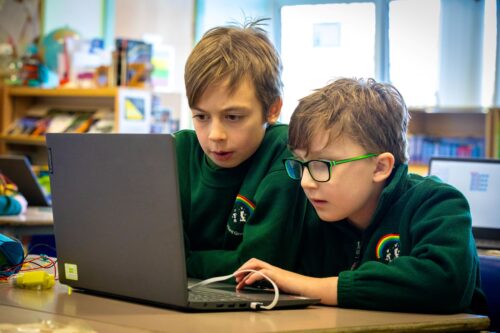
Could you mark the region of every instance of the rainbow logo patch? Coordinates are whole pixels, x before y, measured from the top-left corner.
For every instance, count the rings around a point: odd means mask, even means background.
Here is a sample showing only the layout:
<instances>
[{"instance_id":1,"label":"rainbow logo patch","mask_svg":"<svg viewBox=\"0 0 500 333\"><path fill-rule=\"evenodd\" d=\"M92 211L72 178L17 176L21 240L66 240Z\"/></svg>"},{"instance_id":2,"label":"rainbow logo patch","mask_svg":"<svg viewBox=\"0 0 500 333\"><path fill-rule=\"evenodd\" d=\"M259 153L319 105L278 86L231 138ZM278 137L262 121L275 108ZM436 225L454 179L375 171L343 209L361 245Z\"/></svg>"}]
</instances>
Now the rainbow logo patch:
<instances>
[{"instance_id":1,"label":"rainbow logo patch","mask_svg":"<svg viewBox=\"0 0 500 333\"><path fill-rule=\"evenodd\" d=\"M377 259L379 259L383 257L384 248L385 249L392 245L398 244L400 241L400 235L398 234L388 234L384 236L378 241L376 248L376 255Z\"/></svg>"},{"instance_id":2,"label":"rainbow logo patch","mask_svg":"<svg viewBox=\"0 0 500 333\"><path fill-rule=\"evenodd\" d=\"M235 201L231 215L230 219L227 225L227 231L232 235L240 238L243 234L244 225L249 221L252 216L255 209L255 204L245 197L239 194L238 194Z\"/></svg>"},{"instance_id":3,"label":"rainbow logo patch","mask_svg":"<svg viewBox=\"0 0 500 333\"><path fill-rule=\"evenodd\" d=\"M250 216L252 215L254 210L255 210L255 204L253 203L248 199L244 196L240 194L238 194L236 198L235 203L238 204L245 206L248 210L248 212L250 215Z\"/></svg>"}]
</instances>

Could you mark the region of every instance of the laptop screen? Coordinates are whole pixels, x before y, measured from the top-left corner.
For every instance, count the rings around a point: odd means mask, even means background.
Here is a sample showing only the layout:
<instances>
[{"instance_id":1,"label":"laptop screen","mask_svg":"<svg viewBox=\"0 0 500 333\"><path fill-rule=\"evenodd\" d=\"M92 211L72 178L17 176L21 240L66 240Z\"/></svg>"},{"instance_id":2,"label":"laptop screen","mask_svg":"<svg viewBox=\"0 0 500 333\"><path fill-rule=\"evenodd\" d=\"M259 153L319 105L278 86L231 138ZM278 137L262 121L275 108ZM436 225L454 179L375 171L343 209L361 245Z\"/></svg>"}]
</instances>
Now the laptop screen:
<instances>
[{"instance_id":1,"label":"laptop screen","mask_svg":"<svg viewBox=\"0 0 500 333\"><path fill-rule=\"evenodd\" d=\"M498 214L498 209L500 194L500 160L486 159L468 159L446 158L432 158L430 162L429 174L437 176L445 182L450 184L460 190L468 200L471 211L473 232L476 238L495 239L500 240L500 218Z\"/></svg>"},{"instance_id":2,"label":"laptop screen","mask_svg":"<svg viewBox=\"0 0 500 333\"><path fill-rule=\"evenodd\" d=\"M5 175L13 182L17 185L19 191L26 199L29 206L50 206L51 204L50 198L41 186L31 168L31 166L27 158L23 156L0 155L0 171Z\"/></svg>"}]
</instances>

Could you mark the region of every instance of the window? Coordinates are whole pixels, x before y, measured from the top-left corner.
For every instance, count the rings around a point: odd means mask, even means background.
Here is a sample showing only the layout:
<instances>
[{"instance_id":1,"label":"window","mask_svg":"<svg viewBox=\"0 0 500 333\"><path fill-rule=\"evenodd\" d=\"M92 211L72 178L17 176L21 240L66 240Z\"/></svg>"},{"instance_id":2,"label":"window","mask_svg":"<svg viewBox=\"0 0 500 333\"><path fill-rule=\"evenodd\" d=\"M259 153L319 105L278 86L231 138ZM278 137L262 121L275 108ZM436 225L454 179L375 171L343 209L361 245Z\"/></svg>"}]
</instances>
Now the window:
<instances>
[{"instance_id":1,"label":"window","mask_svg":"<svg viewBox=\"0 0 500 333\"><path fill-rule=\"evenodd\" d=\"M309 5L283 6L281 10L281 51L283 63L284 102L281 120L287 123L300 98L308 94L314 89L322 87L330 81L340 76L359 77L374 77L375 71L375 5L371 3L355 3L351 4L331 4Z\"/></svg>"},{"instance_id":2,"label":"window","mask_svg":"<svg viewBox=\"0 0 500 333\"><path fill-rule=\"evenodd\" d=\"M281 121L287 122L299 99L338 76L359 77L373 77L380 82L391 82L401 91L409 106L445 106L486 107L500 103L500 71L496 68L500 61L497 55L497 4L498 0L271 0L244 1L240 0L198 0L197 31L208 29L207 22L222 24L237 20L243 16L272 18L268 30L283 58L284 103Z\"/></svg>"},{"instance_id":3,"label":"window","mask_svg":"<svg viewBox=\"0 0 500 333\"><path fill-rule=\"evenodd\" d=\"M481 104L484 106L490 106L495 104L494 98L495 96L495 73L500 71L495 69L497 42L497 2L494 0L485 0L484 17L484 30L482 70L482 89Z\"/></svg>"},{"instance_id":4,"label":"window","mask_svg":"<svg viewBox=\"0 0 500 333\"><path fill-rule=\"evenodd\" d=\"M312 89L325 85L330 80L340 76L357 77L374 77L377 81L391 82L399 89L410 107L434 106L465 107L489 106L494 105L494 97L499 98L498 85L500 71L496 70L497 58L497 0L333 0L327 5L325 1L305 0L276 0L280 11L275 13L281 34L276 37L284 63L284 104L281 121L287 122L297 103L298 99L310 93Z\"/></svg>"},{"instance_id":5,"label":"window","mask_svg":"<svg viewBox=\"0 0 500 333\"><path fill-rule=\"evenodd\" d=\"M389 73L390 80L400 91L404 97L407 104L414 106L421 106L436 105L436 101L439 82L439 34L440 0L407 0L405 1L391 1L389 9Z\"/></svg>"}]
</instances>

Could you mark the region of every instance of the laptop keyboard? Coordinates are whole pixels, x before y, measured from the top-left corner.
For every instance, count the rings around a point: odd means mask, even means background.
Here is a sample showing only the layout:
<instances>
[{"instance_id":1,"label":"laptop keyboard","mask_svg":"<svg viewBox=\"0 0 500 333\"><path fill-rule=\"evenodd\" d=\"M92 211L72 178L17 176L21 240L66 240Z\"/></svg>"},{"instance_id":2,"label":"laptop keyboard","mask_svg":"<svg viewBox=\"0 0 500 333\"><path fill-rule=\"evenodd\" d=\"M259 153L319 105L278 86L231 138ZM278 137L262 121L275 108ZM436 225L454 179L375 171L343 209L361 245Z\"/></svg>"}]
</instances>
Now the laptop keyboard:
<instances>
[{"instance_id":1,"label":"laptop keyboard","mask_svg":"<svg viewBox=\"0 0 500 333\"><path fill-rule=\"evenodd\" d=\"M189 301L194 302L192 301L201 302L217 302L226 301L230 302L247 301L252 301L253 299L244 295L235 293L234 294L215 290L207 288L199 287L189 291Z\"/></svg>"}]
</instances>

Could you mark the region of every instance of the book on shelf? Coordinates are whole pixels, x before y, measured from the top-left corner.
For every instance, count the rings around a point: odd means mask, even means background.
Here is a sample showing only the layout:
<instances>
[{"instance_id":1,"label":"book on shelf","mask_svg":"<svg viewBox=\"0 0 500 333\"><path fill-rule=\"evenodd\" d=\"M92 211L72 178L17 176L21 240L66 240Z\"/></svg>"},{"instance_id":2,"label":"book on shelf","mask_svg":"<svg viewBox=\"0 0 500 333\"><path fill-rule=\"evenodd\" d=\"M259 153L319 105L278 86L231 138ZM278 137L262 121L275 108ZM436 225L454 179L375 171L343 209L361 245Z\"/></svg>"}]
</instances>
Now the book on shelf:
<instances>
[{"instance_id":1,"label":"book on shelf","mask_svg":"<svg viewBox=\"0 0 500 333\"><path fill-rule=\"evenodd\" d=\"M93 121L90 125L88 129L87 133L111 133L114 129L114 114L105 109L101 109L96 111L93 116Z\"/></svg>"},{"instance_id":2,"label":"book on shelf","mask_svg":"<svg viewBox=\"0 0 500 333\"><path fill-rule=\"evenodd\" d=\"M427 165L431 157L435 156L446 157L479 158L485 158L485 137L437 137L422 135L411 135L409 138L409 144L410 162L417 164L422 164Z\"/></svg>"},{"instance_id":3,"label":"book on shelf","mask_svg":"<svg viewBox=\"0 0 500 333\"><path fill-rule=\"evenodd\" d=\"M47 125L46 116L49 109L43 106L36 106L27 111L25 116L17 119L6 128L4 134L9 135L38 135L39 132L45 132Z\"/></svg>"},{"instance_id":4,"label":"book on shelf","mask_svg":"<svg viewBox=\"0 0 500 333\"><path fill-rule=\"evenodd\" d=\"M70 125L64 130L64 132L69 133L83 133L87 132L94 119L93 118L93 114L88 112L82 112L82 113L74 116L72 121Z\"/></svg>"},{"instance_id":5,"label":"book on shelf","mask_svg":"<svg viewBox=\"0 0 500 333\"><path fill-rule=\"evenodd\" d=\"M18 119L7 128L6 134L9 135L31 135L35 130L37 126L38 121L42 120L40 118L27 116L22 118Z\"/></svg>"},{"instance_id":6,"label":"book on shelf","mask_svg":"<svg viewBox=\"0 0 500 333\"><path fill-rule=\"evenodd\" d=\"M58 110L50 110L47 118L48 122L48 126L45 133L56 133L65 132L75 120L77 116L74 112L66 112ZM39 134L44 134L43 132Z\"/></svg>"},{"instance_id":7,"label":"book on shelf","mask_svg":"<svg viewBox=\"0 0 500 333\"><path fill-rule=\"evenodd\" d=\"M115 58L116 64L116 84L119 86L126 86L145 87L150 84L150 76L152 68L151 62L152 54L152 45L140 40L136 40L119 38L115 40L116 54Z\"/></svg>"}]
</instances>

